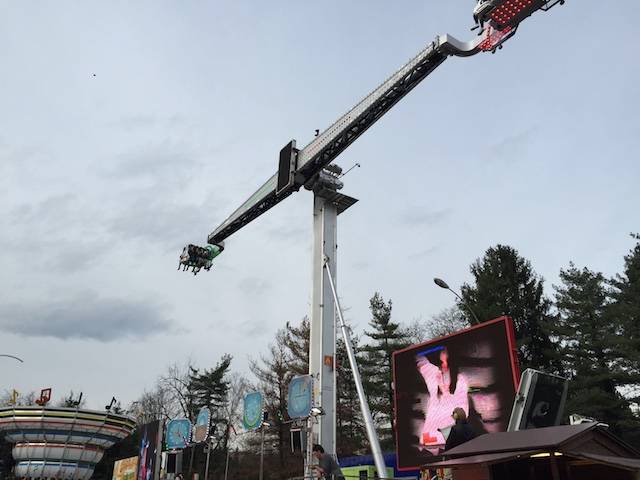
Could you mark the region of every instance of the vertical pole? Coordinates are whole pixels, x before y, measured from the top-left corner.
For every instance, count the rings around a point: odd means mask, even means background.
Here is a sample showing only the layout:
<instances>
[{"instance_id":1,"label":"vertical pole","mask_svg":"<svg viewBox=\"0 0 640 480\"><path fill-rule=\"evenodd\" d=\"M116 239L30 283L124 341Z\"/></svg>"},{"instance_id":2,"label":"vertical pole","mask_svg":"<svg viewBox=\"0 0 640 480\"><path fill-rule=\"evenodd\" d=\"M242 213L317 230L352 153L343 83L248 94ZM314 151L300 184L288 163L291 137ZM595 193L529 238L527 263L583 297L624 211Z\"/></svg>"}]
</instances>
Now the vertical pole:
<instances>
[{"instance_id":1,"label":"vertical pole","mask_svg":"<svg viewBox=\"0 0 640 480\"><path fill-rule=\"evenodd\" d=\"M260 459L259 476L259 480L263 480L263 476L264 456L264 424L261 428L261 448Z\"/></svg>"},{"instance_id":2,"label":"vertical pole","mask_svg":"<svg viewBox=\"0 0 640 480\"><path fill-rule=\"evenodd\" d=\"M365 424L366 430L375 464L379 479L386 479L386 466L367 400L364 390L349 332L345 323L334 283L331 269L329 265L329 259L327 258L325 264L328 282L337 308L337 312L343 337L359 400L361 410Z\"/></svg>"},{"instance_id":3,"label":"vertical pole","mask_svg":"<svg viewBox=\"0 0 640 480\"><path fill-rule=\"evenodd\" d=\"M306 439L306 445L304 461L304 478L307 479L313 478L313 471L311 470L311 466L313 462L312 448L313 446L312 440L313 436L313 427L312 423L314 418L310 416L307 418L306 425L305 435Z\"/></svg>"},{"instance_id":4,"label":"vertical pole","mask_svg":"<svg viewBox=\"0 0 640 480\"><path fill-rule=\"evenodd\" d=\"M210 459L210 454L212 446L212 443L210 439L208 439L207 451L206 462L204 480L208 480L209 465Z\"/></svg>"},{"instance_id":5,"label":"vertical pole","mask_svg":"<svg viewBox=\"0 0 640 480\"><path fill-rule=\"evenodd\" d=\"M188 475L188 480L192 480L193 476L193 472L194 456L196 443L190 445L191 452L190 453L190 459Z\"/></svg>"},{"instance_id":6,"label":"vertical pole","mask_svg":"<svg viewBox=\"0 0 640 480\"><path fill-rule=\"evenodd\" d=\"M226 442L225 440L226 454L225 467L224 480L227 480L228 476L229 463L230 455L230 440L232 428L232 409L228 409L228 418L226 432Z\"/></svg>"},{"instance_id":7,"label":"vertical pole","mask_svg":"<svg viewBox=\"0 0 640 480\"><path fill-rule=\"evenodd\" d=\"M224 480L227 480L228 476L229 462L230 453L230 449L228 445L227 447L226 460L225 465L225 469Z\"/></svg>"},{"instance_id":8,"label":"vertical pole","mask_svg":"<svg viewBox=\"0 0 640 480\"><path fill-rule=\"evenodd\" d=\"M153 476L154 480L159 480L160 476L161 463L162 459L162 445L165 422L165 418L161 418L158 422L158 431L156 441L156 448L157 448L155 461L154 464L154 469Z\"/></svg>"},{"instance_id":9,"label":"vertical pole","mask_svg":"<svg viewBox=\"0 0 640 480\"><path fill-rule=\"evenodd\" d=\"M337 206L331 201L314 192L313 230L314 234L313 251L313 281L310 335L310 371L314 384L314 403L323 409L324 413L316 422L312 422L307 439L308 449L315 443L320 443L328 454L335 456L336 451L335 442L336 431L335 410L336 399L335 376L335 308L334 299L323 271L325 257L329 258L331 270L335 275L336 269L337 233Z\"/></svg>"}]
</instances>

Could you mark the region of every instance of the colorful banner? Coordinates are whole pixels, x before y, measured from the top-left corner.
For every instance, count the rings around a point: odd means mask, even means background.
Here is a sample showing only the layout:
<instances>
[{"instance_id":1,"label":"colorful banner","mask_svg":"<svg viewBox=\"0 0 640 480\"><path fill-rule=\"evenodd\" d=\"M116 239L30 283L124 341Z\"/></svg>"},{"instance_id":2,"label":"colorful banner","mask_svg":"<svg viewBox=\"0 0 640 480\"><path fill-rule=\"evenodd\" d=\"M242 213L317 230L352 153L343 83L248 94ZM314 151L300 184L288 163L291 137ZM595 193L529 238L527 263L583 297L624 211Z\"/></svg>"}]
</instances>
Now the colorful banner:
<instances>
[{"instance_id":1,"label":"colorful banner","mask_svg":"<svg viewBox=\"0 0 640 480\"><path fill-rule=\"evenodd\" d=\"M170 420L167 425L166 432L166 445L167 449L172 450L183 449L187 447L191 439L192 427L191 422L185 418Z\"/></svg>"},{"instance_id":2,"label":"colorful banner","mask_svg":"<svg viewBox=\"0 0 640 480\"><path fill-rule=\"evenodd\" d=\"M194 430L193 439L195 443L200 443L205 442L208 436L210 424L211 416L210 410L206 407L202 407L198 414L196 421Z\"/></svg>"},{"instance_id":3,"label":"colorful banner","mask_svg":"<svg viewBox=\"0 0 640 480\"><path fill-rule=\"evenodd\" d=\"M264 396L259 392L253 392L248 394L244 398L244 402L243 425L245 429L249 431L258 429L262 425L264 408Z\"/></svg>"},{"instance_id":4,"label":"colorful banner","mask_svg":"<svg viewBox=\"0 0 640 480\"><path fill-rule=\"evenodd\" d=\"M138 458L137 456L114 461L114 467L112 480L134 480L136 479L138 463Z\"/></svg>"},{"instance_id":5,"label":"colorful banner","mask_svg":"<svg viewBox=\"0 0 640 480\"><path fill-rule=\"evenodd\" d=\"M294 377L288 385L287 408L288 415L291 419L307 417L310 413L312 406L312 395L313 381L310 375Z\"/></svg>"}]
</instances>

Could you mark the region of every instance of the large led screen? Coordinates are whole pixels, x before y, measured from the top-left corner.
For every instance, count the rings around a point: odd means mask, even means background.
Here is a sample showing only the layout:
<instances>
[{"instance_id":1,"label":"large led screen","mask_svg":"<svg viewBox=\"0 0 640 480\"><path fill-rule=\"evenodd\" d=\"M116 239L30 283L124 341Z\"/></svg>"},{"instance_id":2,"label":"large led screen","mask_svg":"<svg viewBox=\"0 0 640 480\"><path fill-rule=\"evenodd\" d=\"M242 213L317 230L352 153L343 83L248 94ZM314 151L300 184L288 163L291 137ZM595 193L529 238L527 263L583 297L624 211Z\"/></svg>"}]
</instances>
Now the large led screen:
<instances>
[{"instance_id":1,"label":"large led screen","mask_svg":"<svg viewBox=\"0 0 640 480\"><path fill-rule=\"evenodd\" d=\"M156 477L155 473L156 469L156 463L158 458L159 436L161 432L160 422L156 420L147 424L143 425L139 427L140 435L139 453L138 457L137 480L154 480Z\"/></svg>"},{"instance_id":2,"label":"large led screen","mask_svg":"<svg viewBox=\"0 0 640 480\"><path fill-rule=\"evenodd\" d=\"M470 425L478 435L484 433L506 431L519 379L512 320L508 317L501 317L495 320L437 339L394 352L393 361L395 395L396 441L398 469L414 469L428 462L431 456L442 451L449 428L454 424L452 413L454 408L461 407L467 415Z\"/></svg>"}]
</instances>

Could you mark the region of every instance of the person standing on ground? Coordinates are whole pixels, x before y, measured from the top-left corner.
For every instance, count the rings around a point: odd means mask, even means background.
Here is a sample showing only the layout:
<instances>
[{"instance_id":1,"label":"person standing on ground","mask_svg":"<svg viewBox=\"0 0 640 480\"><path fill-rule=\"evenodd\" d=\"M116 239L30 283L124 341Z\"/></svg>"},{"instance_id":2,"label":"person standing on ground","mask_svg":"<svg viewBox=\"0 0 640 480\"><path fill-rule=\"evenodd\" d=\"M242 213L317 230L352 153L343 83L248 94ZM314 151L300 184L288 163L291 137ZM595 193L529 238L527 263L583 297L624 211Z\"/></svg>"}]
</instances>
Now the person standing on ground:
<instances>
[{"instance_id":1,"label":"person standing on ground","mask_svg":"<svg viewBox=\"0 0 640 480\"><path fill-rule=\"evenodd\" d=\"M326 453L321 445L315 444L312 449L313 456L318 460L318 465L313 467L319 474L319 476L327 480L345 480L345 478L341 471L340 466L332 456Z\"/></svg>"}]
</instances>

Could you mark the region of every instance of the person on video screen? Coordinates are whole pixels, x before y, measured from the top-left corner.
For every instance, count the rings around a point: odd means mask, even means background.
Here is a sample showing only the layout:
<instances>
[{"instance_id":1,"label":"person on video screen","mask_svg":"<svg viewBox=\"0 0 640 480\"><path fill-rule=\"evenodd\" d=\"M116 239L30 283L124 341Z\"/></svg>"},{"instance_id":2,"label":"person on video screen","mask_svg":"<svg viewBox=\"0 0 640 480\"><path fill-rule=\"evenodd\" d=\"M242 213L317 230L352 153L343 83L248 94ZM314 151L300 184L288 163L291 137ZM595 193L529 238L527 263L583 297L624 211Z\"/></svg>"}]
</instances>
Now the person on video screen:
<instances>
[{"instance_id":1,"label":"person on video screen","mask_svg":"<svg viewBox=\"0 0 640 480\"><path fill-rule=\"evenodd\" d=\"M416 361L418 370L425 382L429 396L425 412L425 419L420 438L420 445L440 445L445 443L445 439L440 430L452 426L453 422L450 414L454 408L460 408L468 415L469 411L468 382L464 375L457 373L457 369L451 367L448 350L444 347L436 347L437 359L434 364L428 357L428 353L419 354Z\"/></svg>"}]
</instances>

